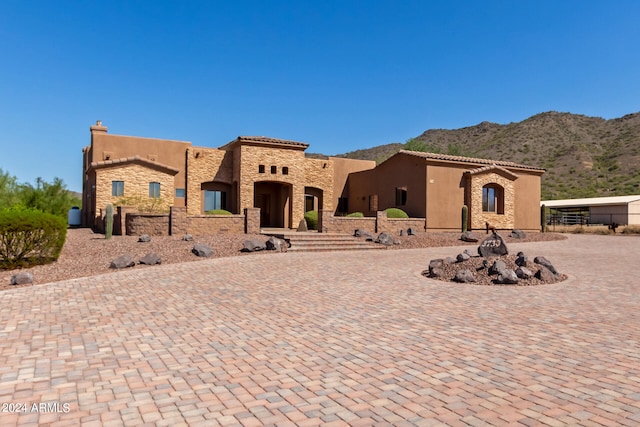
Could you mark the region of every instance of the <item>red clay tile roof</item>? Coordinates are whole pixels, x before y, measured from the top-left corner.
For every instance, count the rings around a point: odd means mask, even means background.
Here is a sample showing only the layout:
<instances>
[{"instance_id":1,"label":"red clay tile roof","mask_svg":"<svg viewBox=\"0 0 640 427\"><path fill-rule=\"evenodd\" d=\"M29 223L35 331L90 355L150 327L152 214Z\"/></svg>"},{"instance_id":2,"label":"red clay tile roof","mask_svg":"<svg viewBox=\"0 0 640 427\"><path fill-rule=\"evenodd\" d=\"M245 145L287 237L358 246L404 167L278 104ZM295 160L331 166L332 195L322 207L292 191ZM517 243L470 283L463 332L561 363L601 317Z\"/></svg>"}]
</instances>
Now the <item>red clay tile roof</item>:
<instances>
[{"instance_id":1,"label":"red clay tile roof","mask_svg":"<svg viewBox=\"0 0 640 427\"><path fill-rule=\"evenodd\" d=\"M493 165L507 167L541 171L545 171L545 169L511 162L476 158L465 157L434 153L410 151L408 150L400 150L399 153L421 157L427 159L448 161L452 162Z\"/></svg>"},{"instance_id":2,"label":"red clay tile roof","mask_svg":"<svg viewBox=\"0 0 640 427\"><path fill-rule=\"evenodd\" d=\"M173 175L177 174L180 170L171 166L145 159L138 155L135 156L111 160L107 160L98 162L91 162L91 168L96 169L122 165L129 163L136 163L148 167L160 170Z\"/></svg>"},{"instance_id":3,"label":"red clay tile roof","mask_svg":"<svg viewBox=\"0 0 640 427\"><path fill-rule=\"evenodd\" d=\"M237 142L240 143L246 143L262 145L275 145L286 146L294 148L299 148L306 149L310 144L295 141L272 138L261 136L238 136L236 139L227 144L220 148L226 147Z\"/></svg>"}]
</instances>

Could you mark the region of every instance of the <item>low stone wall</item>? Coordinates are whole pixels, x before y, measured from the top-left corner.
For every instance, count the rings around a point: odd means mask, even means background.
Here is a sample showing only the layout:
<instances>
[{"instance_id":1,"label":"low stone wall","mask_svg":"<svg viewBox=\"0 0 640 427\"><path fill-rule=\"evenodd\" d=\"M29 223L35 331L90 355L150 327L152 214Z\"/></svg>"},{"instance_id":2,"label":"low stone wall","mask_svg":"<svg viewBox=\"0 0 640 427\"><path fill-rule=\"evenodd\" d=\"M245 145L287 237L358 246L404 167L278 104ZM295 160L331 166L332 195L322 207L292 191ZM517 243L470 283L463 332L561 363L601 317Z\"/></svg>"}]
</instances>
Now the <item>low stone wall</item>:
<instances>
[{"instance_id":1,"label":"low stone wall","mask_svg":"<svg viewBox=\"0 0 640 427\"><path fill-rule=\"evenodd\" d=\"M413 229L417 232L424 232L426 229L426 222L424 218L386 218L382 221L378 220L378 228L377 232L382 232L398 234L401 229L405 231L409 228Z\"/></svg>"},{"instance_id":2,"label":"low stone wall","mask_svg":"<svg viewBox=\"0 0 640 427\"><path fill-rule=\"evenodd\" d=\"M169 223L170 221L169 214L152 214L126 213L126 234L131 235L138 236L143 234L147 234L153 236L169 235Z\"/></svg>"},{"instance_id":3,"label":"low stone wall","mask_svg":"<svg viewBox=\"0 0 640 427\"><path fill-rule=\"evenodd\" d=\"M196 235L207 235L228 233L241 234L245 232L245 215L197 215L195 216L188 216L188 221L187 230L189 234Z\"/></svg>"},{"instance_id":4,"label":"low stone wall","mask_svg":"<svg viewBox=\"0 0 640 427\"><path fill-rule=\"evenodd\" d=\"M339 217L333 216L331 212L323 212L322 225L322 232L333 233L340 233L353 234L356 229L365 230L375 234L376 230L376 218L368 217Z\"/></svg>"}]
</instances>

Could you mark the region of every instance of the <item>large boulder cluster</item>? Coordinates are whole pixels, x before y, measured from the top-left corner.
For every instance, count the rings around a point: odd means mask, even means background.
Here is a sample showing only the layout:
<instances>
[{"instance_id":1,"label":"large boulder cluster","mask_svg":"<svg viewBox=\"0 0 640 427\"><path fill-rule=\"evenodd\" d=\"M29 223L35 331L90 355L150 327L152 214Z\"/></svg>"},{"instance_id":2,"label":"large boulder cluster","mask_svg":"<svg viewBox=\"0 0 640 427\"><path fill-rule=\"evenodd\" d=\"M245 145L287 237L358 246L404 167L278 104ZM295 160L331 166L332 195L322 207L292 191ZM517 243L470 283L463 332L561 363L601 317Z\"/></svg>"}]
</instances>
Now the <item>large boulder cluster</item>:
<instances>
[{"instance_id":1,"label":"large boulder cluster","mask_svg":"<svg viewBox=\"0 0 640 427\"><path fill-rule=\"evenodd\" d=\"M423 271L424 276L438 280L485 285L519 285L524 286L555 283L566 279L566 275L561 274L548 259L542 256L535 256L531 262L530 257L523 252L519 252L515 255L510 255L503 239L496 232L480 242L477 255L467 249L455 257L440 258L431 260L427 270Z\"/></svg>"},{"instance_id":2,"label":"large boulder cluster","mask_svg":"<svg viewBox=\"0 0 640 427\"><path fill-rule=\"evenodd\" d=\"M249 239L244 241L242 251L245 252L256 252L266 250L270 250L280 252L287 252L287 250L291 245L289 241L285 239L281 239L274 236L270 236L268 240L264 241L260 239Z\"/></svg>"}]
</instances>

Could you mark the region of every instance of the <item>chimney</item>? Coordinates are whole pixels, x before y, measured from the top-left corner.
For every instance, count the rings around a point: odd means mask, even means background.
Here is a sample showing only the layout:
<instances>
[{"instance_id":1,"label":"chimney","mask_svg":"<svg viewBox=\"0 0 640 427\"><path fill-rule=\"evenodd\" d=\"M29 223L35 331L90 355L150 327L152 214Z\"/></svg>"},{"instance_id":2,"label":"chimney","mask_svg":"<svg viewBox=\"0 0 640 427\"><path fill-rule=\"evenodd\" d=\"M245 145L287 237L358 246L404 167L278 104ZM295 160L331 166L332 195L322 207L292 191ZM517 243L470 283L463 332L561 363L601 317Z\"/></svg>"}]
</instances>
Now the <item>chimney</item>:
<instances>
[{"instance_id":1,"label":"chimney","mask_svg":"<svg viewBox=\"0 0 640 427\"><path fill-rule=\"evenodd\" d=\"M91 133L98 132L107 133L108 128L105 126L103 126L102 121L98 120L97 120L95 125L92 125L90 128Z\"/></svg>"}]
</instances>

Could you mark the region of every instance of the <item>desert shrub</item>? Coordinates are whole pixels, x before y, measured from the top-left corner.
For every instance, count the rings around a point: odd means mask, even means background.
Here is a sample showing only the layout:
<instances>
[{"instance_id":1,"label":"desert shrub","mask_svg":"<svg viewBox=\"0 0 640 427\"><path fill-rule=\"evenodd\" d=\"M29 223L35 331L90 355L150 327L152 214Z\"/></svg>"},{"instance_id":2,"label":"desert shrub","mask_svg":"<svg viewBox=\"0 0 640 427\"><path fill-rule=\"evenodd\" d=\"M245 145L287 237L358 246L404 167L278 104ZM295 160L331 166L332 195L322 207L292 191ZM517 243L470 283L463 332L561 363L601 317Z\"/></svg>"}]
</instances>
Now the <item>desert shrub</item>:
<instances>
[{"instance_id":1,"label":"desert shrub","mask_svg":"<svg viewBox=\"0 0 640 427\"><path fill-rule=\"evenodd\" d=\"M304 218L307 224L307 228L310 230L317 230L318 226L318 211L316 210L311 210L313 211L309 211L304 214Z\"/></svg>"},{"instance_id":2,"label":"desert shrub","mask_svg":"<svg viewBox=\"0 0 640 427\"><path fill-rule=\"evenodd\" d=\"M389 208L385 210L385 211L387 215L387 218L409 218L408 214L402 210L398 208Z\"/></svg>"},{"instance_id":3,"label":"desert shrub","mask_svg":"<svg viewBox=\"0 0 640 427\"><path fill-rule=\"evenodd\" d=\"M361 212L354 212L347 215L345 216L350 217L364 217L364 214Z\"/></svg>"},{"instance_id":4,"label":"desert shrub","mask_svg":"<svg viewBox=\"0 0 640 427\"><path fill-rule=\"evenodd\" d=\"M640 225L628 225L624 227L621 232L623 234L640 234Z\"/></svg>"},{"instance_id":5,"label":"desert shrub","mask_svg":"<svg viewBox=\"0 0 640 427\"><path fill-rule=\"evenodd\" d=\"M138 213L157 214L162 214L170 212L170 205L169 201L161 197L149 197L138 195L121 198L114 204L118 206L126 206L133 207Z\"/></svg>"},{"instance_id":6,"label":"desert shrub","mask_svg":"<svg viewBox=\"0 0 640 427\"><path fill-rule=\"evenodd\" d=\"M231 215L233 214L229 211L222 209L213 209L215 210L210 210L205 212L205 214L210 215Z\"/></svg>"},{"instance_id":7,"label":"desert shrub","mask_svg":"<svg viewBox=\"0 0 640 427\"><path fill-rule=\"evenodd\" d=\"M0 269L9 269L49 263L58 259L66 238L67 225L65 219L59 216L42 212L34 209L18 208L0 210Z\"/></svg>"}]
</instances>

